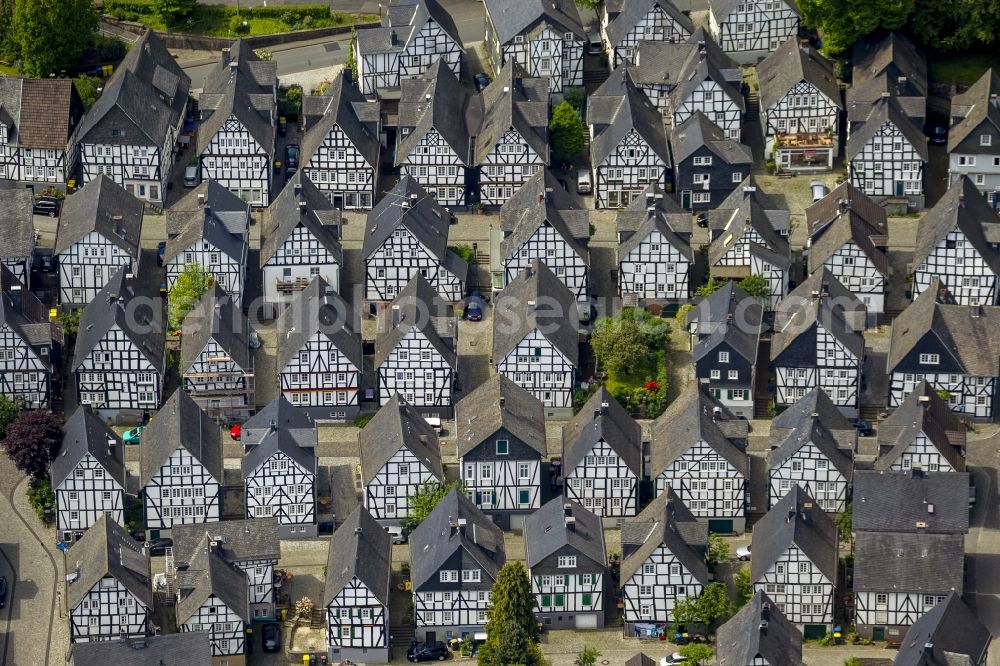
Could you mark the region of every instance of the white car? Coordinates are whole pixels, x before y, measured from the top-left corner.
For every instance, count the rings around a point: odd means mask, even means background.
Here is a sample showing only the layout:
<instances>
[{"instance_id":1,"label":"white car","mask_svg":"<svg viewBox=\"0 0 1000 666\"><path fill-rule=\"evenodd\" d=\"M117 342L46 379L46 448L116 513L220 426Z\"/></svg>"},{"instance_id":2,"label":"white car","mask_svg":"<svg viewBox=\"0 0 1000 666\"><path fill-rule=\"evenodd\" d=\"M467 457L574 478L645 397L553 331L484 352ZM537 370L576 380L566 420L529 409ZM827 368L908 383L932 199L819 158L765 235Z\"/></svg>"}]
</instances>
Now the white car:
<instances>
[{"instance_id":1,"label":"white car","mask_svg":"<svg viewBox=\"0 0 1000 666\"><path fill-rule=\"evenodd\" d=\"M577 189L578 194L588 194L592 192L592 188L591 173L589 169L578 170Z\"/></svg>"},{"instance_id":2,"label":"white car","mask_svg":"<svg viewBox=\"0 0 1000 666\"><path fill-rule=\"evenodd\" d=\"M751 556L751 545L747 545L745 546L741 546L736 549L736 555L738 559L742 561L746 561L750 560Z\"/></svg>"},{"instance_id":3,"label":"white car","mask_svg":"<svg viewBox=\"0 0 1000 666\"><path fill-rule=\"evenodd\" d=\"M686 664L688 661L686 657L677 652L676 652L671 655L662 657L660 662L660 666L676 666L682 664Z\"/></svg>"}]
</instances>

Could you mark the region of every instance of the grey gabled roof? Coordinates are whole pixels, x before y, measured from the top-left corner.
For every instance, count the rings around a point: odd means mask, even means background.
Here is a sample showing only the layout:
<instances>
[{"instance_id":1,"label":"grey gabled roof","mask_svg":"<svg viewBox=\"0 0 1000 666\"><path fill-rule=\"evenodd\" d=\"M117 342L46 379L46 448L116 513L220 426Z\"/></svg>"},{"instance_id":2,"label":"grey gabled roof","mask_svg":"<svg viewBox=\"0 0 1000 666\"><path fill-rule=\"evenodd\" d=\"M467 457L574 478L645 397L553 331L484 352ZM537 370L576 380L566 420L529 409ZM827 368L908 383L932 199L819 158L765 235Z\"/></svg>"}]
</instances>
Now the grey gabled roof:
<instances>
[{"instance_id":1,"label":"grey gabled roof","mask_svg":"<svg viewBox=\"0 0 1000 666\"><path fill-rule=\"evenodd\" d=\"M619 209L616 214L616 223L619 239L631 232L635 232L649 220L651 207L657 218L661 218L669 228L673 234L689 238L692 230L692 217L690 212L682 209L678 203L656 183L651 183L623 209Z\"/></svg>"},{"instance_id":2,"label":"grey gabled roof","mask_svg":"<svg viewBox=\"0 0 1000 666\"><path fill-rule=\"evenodd\" d=\"M249 344L250 332L247 318L217 282L202 295L197 305L188 312L183 321L179 367L182 374L189 372L210 340L214 341L242 371L249 373L253 370Z\"/></svg>"},{"instance_id":3,"label":"grey gabled roof","mask_svg":"<svg viewBox=\"0 0 1000 666\"><path fill-rule=\"evenodd\" d=\"M316 447L316 431L315 426L307 411L291 404L285 396L281 393L242 425L241 438L245 446L254 445L271 429L271 424L290 431L296 438L302 446Z\"/></svg>"},{"instance_id":4,"label":"grey gabled roof","mask_svg":"<svg viewBox=\"0 0 1000 666\"><path fill-rule=\"evenodd\" d=\"M504 428L544 457L546 453L544 406L536 397L503 375L496 374L463 397L456 405L456 439L458 456L463 457L497 432L500 428Z\"/></svg>"},{"instance_id":5,"label":"grey gabled roof","mask_svg":"<svg viewBox=\"0 0 1000 666\"><path fill-rule=\"evenodd\" d=\"M846 158L850 160L859 154L867 142L875 136L885 123L890 123L895 126L914 149L922 160L926 162L928 158L928 151L926 138L919 127L903 111L898 100L891 96L878 98L872 105L863 125L852 129L846 145Z\"/></svg>"},{"instance_id":6,"label":"grey gabled roof","mask_svg":"<svg viewBox=\"0 0 1000 666\"><path fill-rule=\"evenodd\" d=\"M511 281L495 298L494 307L497 314L494 319L493 359L498 362L507 356L527 334L537 329L574 368L579 363L579 342L577 305L575 297L554 273L539 259L533 259L530 265Z\"/></svg>"},{"instance_id":7,"label":"grey gabled roof","mask_svg":"<svg viewBox=\"0 0 1000 666\"><path fill-rule=\"evenodd\" d=\"M745 439L748 431L747 422L734 416L727 407L703 391L691 389L683 392L653 424L652 431L650 478L656 478L674 461L699 442L703 441L725 459L744 477L749 476L749 461L745 451L733 443L732 439Z\"/></svg>"},{"instance_id":8,"label":"grey gabled roof","mask_svg":"<svg viewBox=\"0 0 1000 666\"><path fill-rule=\"evenodd\" d=\"M828 332L860 361L864 355L864 334L852 328L847 319L847 313L864 306L856 296L844 287L836 277L824 266L815 272L798 286L776 306L774 321L774 331L771 344L771 359L780 365L782 355L795 341L798 337L818 325Z\"/></svg>"},{"instance_id":9,"label":"grey gabled roof","mask_svg":"<svg viewBox=\"0 0 1000 666\"><path fill-rule=\"evenodd\" d=\"M35 244L35 230L32 211L33 201L32 191L25 188L0 190L0 227L4 232L0 237L0 256L7 260L31 257Z\"/></svg>"},{"instance_id":10,"label":"grey gabled roof","mask_svg":"<svg viewBox=\"0 0 1000 666\"><path fill-rule=\"evenodd\" d=\"M643 653L640 652L625 661L625 666L657 666L657 661Z\"/></svg>"},{"instance_id":11,"label":"grey gabled roof","mask_svg":"<svg viewBox=\"0 0 1000 666\"><path fill-rule=\"evenodd\" d=\"M114 479L124 490L126 479L123 443L116 433L108 428L103 421L83 407L78 407L62 426L63 435L61 449L51 464L50 475L52 487L55 488L72 473L78 463L88 452L103 467L108 477Z\"/></svg>"},{"instance_id":12,"label":"grey gabled roof","mask_svg":"<svg viewBox=\"0 0 1000 666\"><path fill-rule=\"evenodd\" d=\"M303 226L339 264L343 264L343 252L337 236L337 228L341 225L342 217L341 212L333 206L328 197L315 186L303 170L298 170L287 183L279 195L273 199L263 214L260 267L265 265L299 225Z\"/></svg>"},{"instance_id":13,"label":"grey gabled roof","mask_svg":"<svg viewBox=\"0 0 1000 666\"><path fill-rule=\"evenodd\" d=\"M544 215L544 210L537 207L543 200L546 205L545 210L552 209L558 211L560 217L569 229L569 233L581 245L585 244L590 237L588 211L580 205L547 167L543 167L514 191L513 195L500 207L500 226L506 232L512 232L526 217L531 218L537 215Z\"/></svg>"},{"instance_id":14,"label":"grey gabled roof","mask_svg":"<svg viewBox=\"0 0 1000 666\"><path fill-rule=\"evenodd\" d=\"M400 134L394 163L399 166L429 131L435 130L455 153L463 166L472 165L471 144L470 138L478 125L478 120L469 118L467 112L471 96L443 59L439 58L418 77L402 79L399 105L398 126L413 128L407 135Z\"/></svg>"},{"instance_id":15,"label":"grey gabled roof","mask_svg":"<svg viewBox=\"0 0 1000 666\"><path fill-rule=\"evenodd\" d=\"M606 33L612 48L617 46L628 33L636 27L640 21L657 8L678 24L689 34L694 32L694 26L690 19L684 14L669 0L613 0L606 9L609 15L615 13L614 17L609 23L606 29Z\"/></svg>"},{"instance_id":16,"label":"grey gabled roof","mask_svg":"<svg viewBox=\"0 0 1000 666\"><path fill-rule=\"evenodd\" d=\"M307 287L294 295L285 311L279 316L277 324L278 341L277 367L279 372L298 355L309 339L318 333L325 335L330 341L360 372L363 368L362 343L356 320L357 314L337 292L333 291L322 277L316 276Z\"/></svg>"},{"instance_id":17,"label":"grey gabled roof","mask_svg":"<svg viewBox=\"0 0 1000 666\"><path fill-rule=\"evenodd\" d=\"M844 246L852 243L867 256L876 270L887 277L889 271L887 254L875 241L884 246L887 239L888 229L885 210L847 180L820 201L806 209L807 224L810 232L808 261L810 272L815 271Z\"/></svg>"},{"instance_id":18,"label":"grey gabled roof","mask_svg":"<svg viewBox=\"0 0 1000 666\"><path fill-rule=\"evenodd\" d=\"M653 552L661 546L666 548L698 582L707 585L709 581L705 556L708 531L706 522L698 522L679 498L669 489L656 498L636 517L626 519L622 526L622 545L634 547L623 559L620 568L620 580L624 584L639 570Z\"/></svg>"},{"instance_id":19,"label":"grey gabled roof","mask_svg":"<svg viewBox=\"0 0 1000 666\"><path fill-rule=\"evenodd\" d=\"M774 445L792 434L795 429L816 420L831 434L838 444L839 448L854 451L857 439L857 431L822 388L814 387L773 419L771 423L770 436Z\"/></svg>"},{"instance_id":20,"label":"grey gabled roof","mask_svg":"<svg viewBox=\"0 0 1000 666\"><path fill-rule=\"evenodd\" d=\"M906 79L907 87L913 88L907 96L926 96L928 89L928 69L926 57L909 38L899 31L877 33L860 38L854 45L852 54L853 68L852 82L855 87L888 74L890 67L895 67Z\"/></svg>"},{"instance_id":21,"label":"grey gabled roof","mask_svg":"<svg viewBox=\"0 0 1000 666\"><path fill-rule=\"evenodd\" d=\"M445 302L427 280L417 273L397 295L388 308L389 316L382 321L386 324L378 330L375 342L375 368L381 366L405 335L414 328L419 331L452 368L457 368L457 353L454 348L445 342L445 338L454 339L456 331L453 308ZM446 325L449 330L442 330Z\"/></svg>"},{"instance_id":22,"label":"grey gabled roof","mask_svg":"<svg viewBox=\"0 0 1000 666\"><path fill-rule=\"evenodd\" d=\"M242 473L244 480L249 479L272 456L278 453L284 454L300 467L303 471L315 476L317 469L317 461L315 448L302 446L288 429L278 428L264 434L255 446L246 450L242 460Z\"/></svg>"},{"instance_id":23,"label":"grey gabled roof","mask_svg":"<svg viewBox=\"0 0 1000 666\"><path fill-rule=\"evenodd\" d=\"M886 210L878 203L849 181L845 181L829 192L823 199L810 205L805 211L808 230L815 244L815 237L821 234L826 226L844 217L859 218L861 222L873 228L876 232L884 234L888 233Z\"/></svg>"},{"instance_id":24,"label":"grey gabled roof","mask_svg":"<svg viewBox=\"0 0 1000 666\"><path fill-rule=\"evenodd\" d=\"M204 466L207 472L217 481L221 483L223 478L222 444L220 428L184 390L176 390L153 417L142 432L142 448L140 460L140 487L146 487L174 450L182 447Z\"/></svg>"},{"instance_id":25,"label":"grey gabled roof","mask_svg":"<svg viewBox=\"0 0 1000 666\"><path fill-rule=\"evenodd\" d=\"M47 346L51 350L54 344L63 342L62 328L50 320L48 308L24 285L17 278L5 264L0 263L0 325L6 325L28 345L34 347ZM42 356L38 353L37 362L47 370L51 370L51 356Z\"/></svg>"},{"instance_id":26,"label":"grey gabled roof","mask_svg":"<svg viewBox=\"0 0 1000 666\"><path fill-rule=\"evenodd\" d=\"M162 373L165 366L165 323L159 312L154 313L150 305L138 304L134 309L129 305L135 299L147 299L146 303L159 303L153 296L138 291L144 284L134 279L126 279L126 268L123 267L113 276L102 290L83 310L80 319L71 370L76 371L112 327L117 326L131 341L135 347L157 371Z\"/></svg>"},{"instance_id":27,"label":"grey gabled roof","mask_svg":"<svg viewBox=\"0 0 1000 666\"><path fill-rule=\"evenodd\" d=\"M910 627L902 641L893 666L960 666L966 664L980 664L985 662L987 652L992 639L991 632L963 601L959 593L951 593L945 601L937 603L932 609L925 613Z\"/></svg>"},{"instance_id":28,"label":"grey gabled roof","mask_svg":"<svg viewBox=\"0 0 1000 666\"><path fill-rule=\"evenodd\" d=\"M918 224L918 233L911 265L916 267L923 263L942 240L956 228L964 234L968 242L980 255L994 274L1000 275L1000 249L987 238L987 233L993 230L1000 229L1000 219L980 193L969 177L962 175L949 188L937 203L922 216ZM989 234L996 238L996 231Z\"/></svg>"},{"instance_id":29,"label":"grey gabled roof","mask_svg":"<svg viewBox=\"0 0 1000 666\"><path fill-rule=\"evenodd\" d=\"M751 243L751 253L763 254L769 262L786 269L791 265L791 251L788 241L775 230L771 217L761 201L753 196L744 196L739 199L736 207L728 217L728 223L722 231L710 244L708 250L709 265L719 270L716 264L732 247L738 241L753 227L764 244ZM720 205L716 212L726 210Z\"/></svg>"},{"instance_id":30,"label":"grey gabled roof","mask_svg":"<svg viewBox=\"0 0 1000 666\"><path fill-rule=\"evenodd\" d=\"M922 433L955 470L961 472L965 470L964 452L966 441L966 426L926 380L922 380L879 426L877 434L880 452L874 466L876 470L886 470L899 458L914 441L914 437Z\"/></svg>"},{"instance_id":31,"label":"grey gabled roof","mask_svg":"<svg viewBox=\"0 0 1000 666\"><path fill-rule=\"evenodd\" d=\"M945 594L953 590L961 592L963 588L965 535L946 534L875 532L857 532L854 549L854 571L853 578L855 591Z\"/></svg>"},{"instance_id":32,"label":"grey gabled roof","mask_svg":"<svg viewBox=\"0 0 1000 666\"><path fill-rule=\"evenodd\" d=\"M186 563L191 560L202 543L204 537L208 536L216 543L215 548L229 563L249 562L255 560L278 560L280 556L279 523L278 518L258 518L252 519L229 520L207 523L176 525L171 528L175 561L179 563Z\"/></svg>"},{"instance_id":33,"label":"grey gabled roof","mask_svg":"<svg viewBox=\"0 0 1000 666\"><path fill-rule=\"evenodd\" d=\"M564 426L562 432L563 454L563 470L568 471L578 466L599 440L604 440L638 478L642 476L642 432L638 423L602 385L570 420Z\"/></svg>"},{"instance_id":34,"label":"grey gabled roof","mask_svg":"<svg viewBox=\"0 0 1000 666\"><path fill-rule=\"evenodd\" d=\"M707 147L712 153L726 164L733 165L744 164L749 168L753 161L751 152L749 147L735 140L726 137L722 129L708 118L700 109L674 128L670 134L673 163L680 164L700 148Z\"/></svg>"},{"instance_id":35,"label":"grey gabled roof","mask_svg":"<svg viewBox=\"0 0 1000 666\"><path fill-rule=\"evenodd\" d=\"M774 602L763 591L758 590L744 606L728 621L717 630L716 655L717 663L726 666L744 666L755 663L756 657L761 657L769 664L780 664L784 666L802 666L802 634L785 616Z\"/></svg>"},{"instance_id":36,"label":"grey gabled roof","mask_svg":"<svg viewBox=\"0 0 1000 666\"><path fill-rule=\"evenodd\" d=\"M211 641L208 632L185 632L174 634L162 634L151 636L144 636L140 639L95 641L70 645L68 666L106 666L111 663L117 666L186 666L198 664L210 664L212 657ZM137 642L141 642L141 648L133 647Z\"/></svg>"},{"instance_id":37,"label":"grey gabled roof","mask_svg":"<svg viewBox=\"0 0 1000 666\"><path fill-rule=\"evenodd\" d=\"M678 235L671 223L671 218L676 215L663 213L661 207L657 206L651 211L644 211L647 217L634 231L626 228L639 217L628 210L621 211L617 214L616 223L620 239L622 232L631 231L628 237L619 243L617 251L617 257L619 262L655 230L689 262L694 262L694 254L690 244Z\"/></svg>"},{"instance_id":38,"label":"grey gabled roof","mask_svg":"<svg viewBox=\"0 0 1000 666\"><path fill-rule=\"evenodd\" d=\"M433 20L450 37L461 47L461 42L457 28L449 12L442 7L436 0L392 0L388 5L381 27L358 30L356 37L360 52L366 54L402 51L414 36L416 36L429 20ZM396 42L391 41L393 32L396 37Z\"/></svg>"},{"instance_id":39,"label":"grey gabled roof","mask_svg":"<svg viewBox=\"0 0 1000 666\"><path fill-rule=\"evenodd\" d=\"M951 116L961 118L950 129L948 139L948 153L955 151L966 138L986 121L990 122L995 128L1000 129L1000 106L995 95L1000 95L1000 77L997 70L990 68L971 86L964 92L953 96L951 103Z\"/></svg>"},{"instance_id":40,"label":"grey gabled roof","mask_svg":"<svg viewBox=\"0 0 1000 666\"><path fill-rule=\"evenodd\" d=\"M620 68L599 87L588 99L587 124L591 126L591 157L593 165L599 165L613 152L630 131L634 130L665 165L670 165L669 151L662 115L645 94L634 82L628 68Z\"/></svg>"},{"instance_id":41,"label":"grey gabled roof","mask_svg":"<svg viewBox=\"0 0 1000 666\"><path fill-rule=\"evenodd\" d=\"M92 231L97 232L131 257L134 262L139 256L139 242L144 210L144 204L106 176L98 175L95 179L84 185L78 192L67 198L60 214L53 253L58 255Z\"/></svg>"},{"instance_id":42,"label":"grey gabled roof","mask_svg":"<svg viewBox=\"0 0 1000 666\"><path fill-rule=\"evenodd\" d=\"M388 533L372 516L364 506L358 506L344 521L333 535L329 547L323 603L328 605L354 577L364 585L377 601L388 608L390 593L392 550L391 538Z\"/></svg>"},{"instance_id":43,"label":"grey gabled roof","mask_svg":"<svg viewBox=\"0 0 1000 666\"><path fill-rule=\"evenodd\" d=\"M85 532L83 537L73 545L65 555L67 572L78 572L78 577L67 585L67 607L72 610L104 576L112 576L151 611L153 599L151 587L149 558L144 552L141 544L137 542L119 525L103 513L91 528Z\"/></svg>"},{"instance_id":44,"label":"grey gabled roof","mask_svg":"<svg viewBox=\"0 0 1000 666\"><path fill-rule=\"evenodd\" d=\"M414 455L438 481L444 481L438 432L396 392L357 435L361 454L361 482L368 484L393 456L404 448Z\"/></svg>"},{"instance_id":45,"label":"grey gabled roof","mask_svg":"<svg viewBox=\"0 0 1000 666\"><path fill-rule=\"evenodd\" d=\"M810 83L840 109L844 108L832 63L812 47L800 47L798 36L793 36L768 55L757 67L760 107L762 111L769 109L780 100L797 84L801 82Z\"/></svg>"},{"instance_id":46,"label":"grey gabled roof","mask_svg":"<svg viewBox=\"0 0 1000 666\"><path fill-rule=\"evenodd\" d=\"M968 495L969 477L968 473L905 471L900 472L859 470L854 475L853 530L858 533L865 531L952 534L966 534L969 526Z\"/></svg>"},{"instance_id":47,"label":"grey gabled roof","mask_svg":"<svg viewBox=\"0 0 1000 666\"><path fill-rule=\"evenodd\" d=\"M713 235L727 225L737 210L743 210L749 200L755 202L763 212L773 229L790 231L790 212L785 195L765 191L754 175L748 175L739 186L735 187L715 210L709 211L708 216L709 228Z\"/></svg>"},{"instance_id":48,"label":"grey gabled roof","mask_svg":"<svg viewBox=\"0 0 1000 666\"><path fill-rule=\"evenodd\" d=\"M523 533L527 566L533 568L561 549L569 547L598 567L604 567L607 560L602 521L600 517L576 502L566 501L561 496L557 496L526 517L524 523ZM567 524L567 517L573 517L572 530Z\"/></svg>"},{"instance_id":49,"label":"grey gabled roof","mask_svg":"<svg viewBox=\"0 0 1000 666\"><path fill-rule=\"evenodd\" d=\"M539 228L547 225L552 227L584 264L589 266L590 260L589 252L585 244L590 239L580 239L568 220L574 211L563 211L558 208L554 197L544 195L540 198L520 203L521 207L510 208L512 200L505 202L504 207L508 214L503 221L508 223L517 220L512 230L501 241L500 253L505 259L510 257L522 247Z\"/></svg>"},{"instance_id":50,"label":"grey gabled roof","mask_svg":"<svg viewBox=\"0 0 1000 666\"><path fill-rule=\"evenodd\" d=\"M245 622L251 622L249 607L248 579L245 573L235 565L231 563L211 545L210 537L206 536L202 537L189 561L186 569L178 569L176 584L179 595L176 605L176 618L178 625L187 623L207 600L214 597L220 600L234 613Z\"/></svg>"},{"instance_id":51,"label":"grey gabled roof","mask_svg":"<svg viewBox=\"0 0 1000 666\"><path fill-rule=\"evenodd\" d=\"M371 167L378 170L381 145L378 134L380 101L367 101L352 80L349 68L345 68L340 75L335 76L323 96L303 96L303 113L308 121L306 131L301 141L301 164L306 165L327 138L330 131L338 126ZM357 33L360 44L362 35L368 31L362 30Z\"/></svg>"},{"instance_id":52,"label":"grey gabled roof","mask_svg":"<svg viewBox=\"0 0 1000 666\"><path fill-rule=\"evenodd\" d=\"M457 551L463 549L480 566L484 573L483 583L491 583L506 560L503 533L462 491L455 489L448 493L410 536L411 578L414 590L419 590L430 579L436 576L442 565Z\"/></svg>"},{"instance_id":53,"label":"grey gabled roof","mask_svg":"<svg viewBox=\"0 0 1000 666\"><path fill-rule=\"evenodd\" d=\"M757 582L790 547L795 546L832 582L836 583L838 552L838 529L832 519L806 491L797 484L767 512L756 524L753 531L753 557L751 563L751 580Z\"/></svg>"},{"instance_id":54,"label":"grey gabled roof","mask_svg":"<svg viewBox=\"0 0 1000 666\"><path fill-rule=\"evenodd\" d=\"M804 446L811 443L823 454L844 477L849 484L853 471L853 461L839 446L837 440L832 433L820 420L809 415L808 417L803 416L799 424L793 427L777 447L772 449L767 456L768 470L774 470L786 461Z\"/></svg>"},{"instance_id":55,"label":"grey gabled roof","mask_svg":"<svg viewBox=\"0 0 1000 666\"><path fill-rule=\"evenodd\" d=\"M277 118L275 95L277 84L277 61L262 61L244 40L238 40L230 46L228 58L224 56L216 68L208 74L198 102L204 118L206 109L212 111L202 123L197 134L197 150L199 154L203 153L228 119L233 116L244 126L263 151L273 157L275 146L275 125Z\"/></svg>"},{"instance_id":56,"label":"grey gabled roof","mask_svg":"<svg viewBox=\"0 0 1000 666\"><path fill-rule=\"evenodd\" d=\"M755 365L762 328L763 308L759 300L749 295L730 280L725 286L699 301L691 312L688 321L697 325L698 333L705 332L697 342L693 351L693 357L697 362L717 348L721 344L725 344L751 364Z\"/></svg>"},{"instance_id":57,"label":"grey gabled roof","mask_svg":"<svg viewBox=\"0 0 1000 666\"><path fill-rule=\"evenodd\" d=\"M734 11L740 3L740 0L710 0L709 4L710 10L720 23ZM782 0L783 3L789 6L796 14L801 15L801 12L795 0Z\"/></svg>"},{"instance_id":58,"label":"grey gabled roof","mask_svg":"<svg viewBox=\"0 0 1000 666\"><path fill-rule=\"evenodd\" d=\"M177 232L166 241L164 264L169 263L199 241L206 241L242 266L248 247L248 232L250 220L250 206L217 181L211 179L202 182L166 212L167 228Z\"/></svg>"},{"instance_id":59,"label":"grey gabled roof","mask_svg":"<svg viewBox=\"0 0 1000 666\"><path fill-rule=\"evenodd\" d=\"M581 40L586 40L586 34L576 5L574 0L485 0L486 19L493 24L498 41L501 46L512 40L514 36L525 33L542 21L552 25L561 33L571 32Z\"/></svg>"},{"instance_id":60,"label":"grey gabled roof","mask_svg":"<svg viewBox=\"0 0 1000 666\"><path fill-rule=\"evenodd\" d=\"M9 116L8 133L9 144L24 148L32 148L66 150L71 135L84 112L83 104L70 78L35 79L7 76L0 83L0 113Z\"/></svg>"},{"instance_id":61,"label":"grey gabled roof","mask_svg":"<svg viewBox=\"0 0 1000 666\"><path fill-rule=\"evenodd\" d=\"M509 60L500 70L495 80L489 84L481 94L474 97L470 104L470 117L479 119L478 127L475 131L474 152L471 163L478 165L483 163L509 130L514 129L539 157L543 165L549 162L548 153L549 78L527 78L525 70L514 60Z\"/></svg>"}]
</instances>

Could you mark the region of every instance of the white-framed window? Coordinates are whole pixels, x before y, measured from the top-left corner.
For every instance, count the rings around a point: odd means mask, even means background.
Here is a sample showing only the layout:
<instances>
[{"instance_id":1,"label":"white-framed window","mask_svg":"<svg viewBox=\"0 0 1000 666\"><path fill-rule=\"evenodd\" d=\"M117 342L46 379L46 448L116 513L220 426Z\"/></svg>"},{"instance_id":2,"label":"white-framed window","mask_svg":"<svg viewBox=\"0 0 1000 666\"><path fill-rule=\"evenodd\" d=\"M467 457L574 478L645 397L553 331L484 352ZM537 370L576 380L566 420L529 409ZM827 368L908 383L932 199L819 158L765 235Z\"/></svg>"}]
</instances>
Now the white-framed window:
<instances>
[{"instance_id":1,"label":"white-framed window","mask_svg":"<svg viewBox=\"0 0 1000 666\"><path fill-rule=\"evenodd\" d=\"M992 146L992 135L988 134L981 134L980 137L980 146Z\"/></svg>"},{"instance_id":2,"label":"white-framed window","mask_svg":"<svg viewBox=\"0 0 1000 666\"><path fill-rule=\"evenodd\" d=\"M922 364L939 364L940 360L939 354L925 353L921 353L919 356L919 362Z\"/></svg>"},{"instance_id":3,"label":"white-framed window","mask_svg":"<svg viewBox=\"0 0 1000 666\"><path fill-rule=\"evenodd\" d=\"M731 182L734 183L738 183L742 182L743 178L742 173L740 172L733 172L731 175Z\"/></svg>"},{"instance_id":4,"label":"white-framed window","mask_svg":"<svg viewBox=\"0 0 1000 666\"><path fill-rule=\"evenodd\" d=\"M718 355L718 359L719 363L729 363L729 351L720 351Z\"/></svg>"},{"instance_id":5,"label":"white-framed window","mask_svg":"<svg viewBox=\"0 0 1000 666\"><path fill-rule=\"evenodd\" d=\"M441 570L439 573L440 582L458 582L459 578L459 574L458 570Z\"/></svg>"},{"instance_id":6,"label":"white-framed window","mask_svg":"<svg viewBox=\"0 0 1000 666\"><path fill-rule=\"evenodd\" d=\"M557 562L559 568L571 568L576 567L576 556L570 555L566 555L562 556L559 556Z\"/></svg>"}]
</instances>

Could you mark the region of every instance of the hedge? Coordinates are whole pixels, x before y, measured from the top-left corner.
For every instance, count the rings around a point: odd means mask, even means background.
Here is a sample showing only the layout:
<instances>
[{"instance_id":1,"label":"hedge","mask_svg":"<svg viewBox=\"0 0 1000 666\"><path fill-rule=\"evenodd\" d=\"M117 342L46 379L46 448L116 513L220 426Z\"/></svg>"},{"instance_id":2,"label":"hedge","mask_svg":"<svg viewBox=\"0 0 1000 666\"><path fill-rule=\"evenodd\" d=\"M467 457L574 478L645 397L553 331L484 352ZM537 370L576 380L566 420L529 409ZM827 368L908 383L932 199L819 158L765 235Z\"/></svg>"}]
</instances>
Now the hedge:
<instances>
[{"instance_id":1,"label":"hedge","mask_svg":"<svg viewBox=\"0 0 1000 666\"><path fill-rule=\"evenodd\" d=\"M330 17L331 13L329 6L320 4L304 4L306 5L258 6L241 8L239 12L240 16L263 18L282 18L288 13L299 19L310 16L316 19L325 19ZM103 0L104 13L111 15L128 14L157 14L154 0ZM217 7L236 16L236 9L232 7Z\"/></svg>"}]
</instances>

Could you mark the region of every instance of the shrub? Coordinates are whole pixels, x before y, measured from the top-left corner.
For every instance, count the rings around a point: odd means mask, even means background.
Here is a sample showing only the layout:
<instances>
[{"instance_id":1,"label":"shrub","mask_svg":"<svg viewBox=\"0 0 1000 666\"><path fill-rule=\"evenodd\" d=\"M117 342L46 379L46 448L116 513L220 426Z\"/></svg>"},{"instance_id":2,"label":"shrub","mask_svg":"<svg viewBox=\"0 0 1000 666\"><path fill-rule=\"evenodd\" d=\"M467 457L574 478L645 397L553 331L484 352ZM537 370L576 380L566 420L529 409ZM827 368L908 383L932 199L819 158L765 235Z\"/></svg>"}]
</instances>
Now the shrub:
<instances>
[{"instance_id":1,"label":"shrub","mask_svg":"<svg viewBox=\"0 0 1000 666\"><path fill-rule=\"evenodd\" d=\"M32 481L27 491L27 496L30 504L41 521L46 522L50 521L55 511L55 497L49 479L38 480Z\"/></svg>"},{"instance_id":2,"label":"shrub","mask_svg":"<svg viewBox=\"0 0 1000 666\"><path fill-rule=\"evenodd\" d=\"M353 422L355 426L359 428L363 428L370 422L374 415L370 414L364 414L356 417Z\"/></svg>"}]
</instances>

